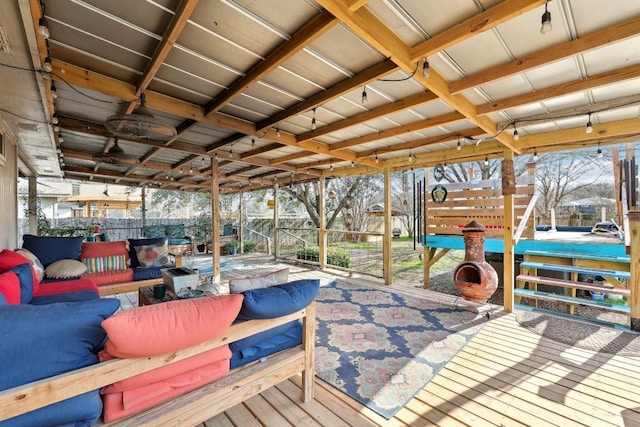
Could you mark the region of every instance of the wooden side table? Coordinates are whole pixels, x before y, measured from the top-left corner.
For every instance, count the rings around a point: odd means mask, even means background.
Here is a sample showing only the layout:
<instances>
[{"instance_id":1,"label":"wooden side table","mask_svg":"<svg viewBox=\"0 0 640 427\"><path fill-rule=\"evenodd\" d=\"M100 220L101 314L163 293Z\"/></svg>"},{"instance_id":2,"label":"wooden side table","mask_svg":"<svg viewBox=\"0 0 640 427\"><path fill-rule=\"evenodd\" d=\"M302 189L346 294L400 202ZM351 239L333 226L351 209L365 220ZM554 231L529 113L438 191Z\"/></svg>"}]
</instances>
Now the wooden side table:
<instances>
[{"instance_id":1,"label":"wooden side table","mask_svg":"<svg viewBox=\"0 0 640 427\"><path fill-rule=\"evenodd\" d=\"M147 287L141 287L137 290L139 291L138 300L139 306L150 305L179 299L177 296L167 285L165 297L162 300L154 298L153 293L153 289L152 285Z\"/></svg>"}]
</instances>

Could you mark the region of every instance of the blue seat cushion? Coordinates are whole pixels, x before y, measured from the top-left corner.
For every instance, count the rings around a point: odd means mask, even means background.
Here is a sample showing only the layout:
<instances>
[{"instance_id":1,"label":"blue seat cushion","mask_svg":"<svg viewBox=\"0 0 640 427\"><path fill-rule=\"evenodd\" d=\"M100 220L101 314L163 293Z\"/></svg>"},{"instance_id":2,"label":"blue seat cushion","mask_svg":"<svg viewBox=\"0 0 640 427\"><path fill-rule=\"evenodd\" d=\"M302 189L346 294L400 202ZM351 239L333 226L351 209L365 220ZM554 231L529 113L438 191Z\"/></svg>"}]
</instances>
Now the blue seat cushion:
<instances>
[{"instance_id":1,"label":"blue seat cushion","mask_svg":"<svg viewBox=\"0 0 640 427\"><path fill-rule=\"evenodd\" d=\"M114 298L100 298L89 301L60 303L45 305L8 305L0 306L0 337L2 337L2 354L3 362L0 366L0 391L88 366L99 362L96 353L101 349L106 338L106 333L101 326L102 321L112 315L119 307L119 301ZM2 426L91 425L97 420L103 409L98 389L39 409L2 422Z\"/></svg>"},{"instance_id":2,"label":"blue seat cushion","mask_svg":"<svg viewBox=\"0 0 640 427\"><path fill-rule=\"evenodd\" d=\"M176 267L172 263L170 266L162 267L151 267L147 268L139 267L133 269L133 275L134 273L133 281L162 278L161 271L163 269Z\"/></svg>"},{"instance_id":3,"label":"blue seat cushion","mask_svg":"<svg viewBox=\"0 0 640 427\"><path fill-rule=\"evenodd\" d=\"M22 248L26 249L33 253L39 260L43 266L45 268L54 262L63 259L79 260L83 240L83 236L72 237L38 236L27 234L23 236L23 243Z\"/></svg>"},{"instance_id":4,"label":"blue seat cushion","mask_svg":"<svg viewBox=\"0 0 640 427\"><path fill-rule=\"evenodd\" d=\"M232 369L246 364L278 352L302 344L302 326L300 322L296 321L285 325L291 325L288 329L276 335L261 339L256 339L251 346L245 346L241 349L232 352L232 357L230 361L230 368ZM268 335L269 331L254 335L254 337L264 337Z\"/></svg>"},{"instance_id":5,"label":"blue seat cushion","mask_svg":"<svg viewBox=\"0 0 640 427\"><path fill-rule=\"evenodd\" d=\"M186 245L191 243L190 240L182 238L170 238L168 244L171 245Z\"/></svg>"},{"instance_id":6,"label":"blue seat cushion","mask_svg":"<svg viewBox=\"0 0 640 427\"><path fill-rule=\"evenodd\" d=\"M96 292L92 290L79 290L81 291L65 292L57 294L45 295L33 297L30 303L32 305L45 305L64 302L76 302L92 300L101 298Z\"/></svg>"},{"instance_id":7,"label":"blue seat cushion","mask_svg":"<svg viewBox=\"0 0 640 427\"><path fill-rule=\"evenodd\" d=\"M307 279L305 280L299 280L265 288L251 290L243 292L244 298L241 310L237 320L263 319L278 317L293 313L304 308L315 299L319 289L320 279Z\"/></svg>"}]
</instances>

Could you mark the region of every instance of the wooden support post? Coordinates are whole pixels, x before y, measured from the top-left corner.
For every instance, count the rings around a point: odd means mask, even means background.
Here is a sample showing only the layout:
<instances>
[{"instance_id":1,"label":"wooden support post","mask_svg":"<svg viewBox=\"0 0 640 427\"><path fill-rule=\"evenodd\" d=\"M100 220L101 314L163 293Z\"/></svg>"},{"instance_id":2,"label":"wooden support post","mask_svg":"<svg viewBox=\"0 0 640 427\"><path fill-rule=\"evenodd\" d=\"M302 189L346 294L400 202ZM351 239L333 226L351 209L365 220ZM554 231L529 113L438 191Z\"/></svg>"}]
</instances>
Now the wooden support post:
<instances>
[{"instance_id":1,"label":"wooden support post","mask_svg":"<svg viewBox=\"0 0 640 427\"><path fill-rule=\"evenodd\" d=\"M319 222L320 220L319 228L318 241L319 247L319 258L320 268L323 269L326 267L326 249L327 245L326 224L326 200L325 198L326 180L323 175L319 180Z\"/></svg>"},{"instance_id":2,"label":"wooden support post","mask_svg":"<svg viewBox=\"0 0 640 427\"><path fill-rule=\"evenodd\" d=\"M278 228L279 224L279 212L278 193L279 187L277 183L273 187L273 194L274 200L273 213L274 235L274 261L277 260L279 253L279 232Z\"/></svg>"},{"instance_id":3,"label":"wooden support post","mask_svg":"<svg viewBox=\"0 0 640 427\"><path fill-rule=\"evenodd\" d=\"M640 211L633 211L628 213L630 228L631 239L630 252L631 257L630 262L630 275L629 286L631 294L629 300L630 310L630 328L635 331L640 331Z\"/></svg>"},{"instance_id":4,"label":"wooden support post","mask_svg":"<svg viewBox=\"0 0 640 427\"><path fill-rule=\"evenodd\" d=\"M211 173L211 201L212 223L212 272L215 283L220 284L220 241L219 236L221 235L219 201L219 167L217 158L212 158L211 161L212 168Z\"/></svg>"},{"instance_id":5,"label":"wooden support post","mask_svg":"<svg viewBox=\"0 0 640 427\"><path fill-rule=\"evenodd\" d=\"M239 249L240 253L244 253L244 208L244 192L241 191L239 194L239 222L237 231L238 235Z\"/></svg>"},{"instance_id":6,"label":"wooden support post","mask_svg":"<svg viewBox=\"0 0 640 427\"><path fill-rule=\"evenodd\" d=\"M34 176L30 176L28 179L28 201L27 199L28 207L28 215L29 233L34 235L38 235L38 226L37 222L38 212L37 189L37 178Z\"/></svg>"},{"instance_id":7,"label":"wooden support post","mask_svg":"<svg viewBox=\"0 0 640 427\"><path fill-rule=\"evenodd\" d=\"M503 277L504 305L505 312L512 312L514 308L514 219L514 194L503 195L504 199L504 221L503 225L504 235ZM513 151L508 150L504 152L504 159L513 161Z\"/></svg>"},{"instance_id":8,"label":"wooden support post","mask_svg":"<svg viewBox=\"0 0 640 427\"><path fill-rule=\"evenodd\" d=\"M306 309L306 315L303 320L303 327L302 344L305 355L304 363L305 367L302 376L302 402L308 402L314 398L315 359L315 345L316 323L316 303L312 302Z\"/></svg>"},{"instance_id":9,"label":"wooden support post","mask_svg":"<svg viewBox=\"0 0 640 427\"><path fill-rule=\"evenodd\" d=\"M392 223L391 225L392 217L391 183L391 171L389 167L385 167L384 172L384 225L383 248L383 275L385 284L390 285L392 282L392 255L391 251L392 235Z\"/></svg>"}]
</instances>

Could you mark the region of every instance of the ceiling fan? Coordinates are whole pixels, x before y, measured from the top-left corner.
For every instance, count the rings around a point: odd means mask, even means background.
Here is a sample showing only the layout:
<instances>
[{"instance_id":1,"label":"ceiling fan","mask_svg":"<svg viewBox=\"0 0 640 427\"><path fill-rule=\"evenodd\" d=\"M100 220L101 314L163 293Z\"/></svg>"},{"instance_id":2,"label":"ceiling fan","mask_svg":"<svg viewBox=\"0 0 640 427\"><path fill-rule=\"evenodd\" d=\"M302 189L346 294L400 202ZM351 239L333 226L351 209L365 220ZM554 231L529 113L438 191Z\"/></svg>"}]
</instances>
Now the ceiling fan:
<instances>
[{"instance_id":1,"label":"ceiling fan","mask_svg":"<svg viewBox=\"0 0 640 427\"><path fill-rule=\"evenodd\" d=\"M124 113L112 115L105 120L105 128L114 135L130 139L168 141L176 137L177 133L175 128L164 123L153 116L146 106L146 99L144 93L140 95L140 104L134 108L130 114Z\"/></svg>"},{"instance_id":2,"label":"ceiling fan","mask_svg":"<svg viewBox=\"0 0 640 427\"><path fill-rule=\"evenodd\" d=\"M119 164L132 165L136 165L140 163L139 158L134 155L126 154L123 149L119 146L118 141L118 137L115 137L113 146L104 154L98 154L93 156L93 159L98 162L113 164L117 165Z\"/></svg>"}]
</instances>

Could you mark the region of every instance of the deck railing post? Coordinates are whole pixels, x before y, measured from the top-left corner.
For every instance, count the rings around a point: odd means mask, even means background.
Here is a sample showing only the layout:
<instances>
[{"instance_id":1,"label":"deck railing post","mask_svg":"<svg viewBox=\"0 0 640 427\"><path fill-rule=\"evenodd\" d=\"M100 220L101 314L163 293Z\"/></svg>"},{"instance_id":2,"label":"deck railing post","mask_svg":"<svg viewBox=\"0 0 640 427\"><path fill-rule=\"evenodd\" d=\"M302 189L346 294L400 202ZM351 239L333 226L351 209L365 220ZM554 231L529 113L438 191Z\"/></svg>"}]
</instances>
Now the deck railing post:
<instances>
[{"instance_id":1,"label":"deck railing post","mask_svg":"<svg viewBox=\"0 0 640 427\"><path fill-rule=\"evenodd\" d=\"M629 301L630 311L630 328L635 331L640 331L640 211L629 211L628 215L631 239L630 252L631 257L630 264L630 272L629 287L631 292Z\"/></svg>"}]
</instances>

